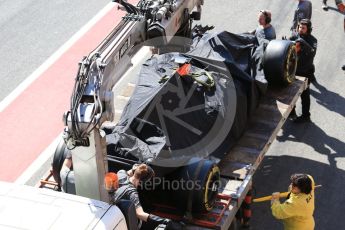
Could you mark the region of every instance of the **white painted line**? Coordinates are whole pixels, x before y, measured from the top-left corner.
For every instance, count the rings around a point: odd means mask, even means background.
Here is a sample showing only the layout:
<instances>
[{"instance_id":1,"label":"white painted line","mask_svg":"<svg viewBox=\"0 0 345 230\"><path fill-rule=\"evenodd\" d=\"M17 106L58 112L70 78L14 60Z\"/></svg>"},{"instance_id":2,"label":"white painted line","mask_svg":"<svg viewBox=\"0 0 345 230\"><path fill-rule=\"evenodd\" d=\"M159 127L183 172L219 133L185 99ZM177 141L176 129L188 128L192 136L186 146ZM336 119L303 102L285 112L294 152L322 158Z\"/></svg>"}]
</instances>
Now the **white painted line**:
<instances>
[{"instance_id":1,"label":"white painted line","mask_svg":"<svg viewBox=\"0 0 345 230\"><path fill-rule=\"evenodd\" d=\"M60 140L62 140L62 133L47 147L31 165L18 177L14 183L19 184L23 184L33 186L35 186L49 170L51 166L53 155Z\"/></svg>"},{"instance_id":2,"label":"white painted line","mask_svg":"<svg viewBox=\"0 0 345 230\"><path fill-rule=\"evenodd\" d=\"M0 113L9 105L29 86L45 71L60 57L86 33L93 26L105 15L114 7L115 3L109 3L100 11L86 24L77 32L64 44L52 55L39 67L28 77L19 85L7 96L0 102Z\"/></svg>"},{"instance_id":3,"label":"white painted line","mask_svg":"<svg viewBox=\"0 0 345 230\"><path fill-rule=\"evenodd\" d=\"M32 186L36 186L42 177L48 172L51 167L52 160L57 146L59 142L62 138L62 132L38 157L17 179L15 183L19 184L23 184ZM114 88L116 87L119 92L129 83L125 82L131 79L129 74L134 68L136 66L143 63L151 54L149 47L144 47L137 52L132 59L133 67L131 67L121 79L115 84ZM114 113L120 113L121 115L123 111L116 109ZM129 75L129 77L126 76ZM123 97L126 98L128 97Z\"/></svg>"}]
</instances>

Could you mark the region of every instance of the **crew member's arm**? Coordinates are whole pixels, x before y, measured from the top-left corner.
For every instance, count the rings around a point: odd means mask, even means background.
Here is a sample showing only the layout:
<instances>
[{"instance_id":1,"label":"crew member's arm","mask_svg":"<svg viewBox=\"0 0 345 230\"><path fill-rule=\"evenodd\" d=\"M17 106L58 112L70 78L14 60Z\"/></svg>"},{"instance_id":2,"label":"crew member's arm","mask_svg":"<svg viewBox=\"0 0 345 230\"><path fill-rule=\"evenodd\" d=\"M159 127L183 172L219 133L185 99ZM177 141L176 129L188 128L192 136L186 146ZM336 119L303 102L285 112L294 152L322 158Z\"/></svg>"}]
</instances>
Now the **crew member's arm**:
<instances>
[{"instance_id":1,"label":"crew member's arm","mask_svg":"<svg viewBox=\"0 0 345 230\"><path fill-rule=\"evenodd\" d=\"M304 52L309 55L309 54L314 55L315 55L316 51L316 47L312 47L311 45L302 38L299 38L295 41L297 42L301 42L299 43L303 44Z\"/></svg>"},{"instance_id":2,"label":"crew member's arm","mask_svg":"<svg viewBox=\"0 0 345 230\"><path fill-rule=\"evenodd\" d=\"M139 219L143 221L147 222L147 221L149 214L145 212L141 206L138 206L136 209L136 214Z\"/></svg>"},{"instance_id":3,"label":"crew member's arm","mask_svg":"<svg viewBox=\"0 0 345 230\"><path fill-rule=\"evenodd\" d=\"M73 168L72 156L70 150L66 155L66 157L61 168L60 173L61 183L61 187L62 191L68 193L72 194L76 194L75 187L75 182Z\"/></svg>"},{"instance_id":4,"label":"crew member's arm","mask_svg":"<svg viewBox=\"0 0 345 230\"><path fill-rule=\"evenodd\" d=\"M153 225L151 226L157 226L160 224L166 224L171 220L163 218L162 218L158 216L151 214L146 213L143 209L140 203L139 197L137 192L135 191L130 194L130 199L134 204L136 209L136 213L137 217L141 220L149 223Z\"/></svg>"},{"instance_id":5,"label":"crew member's arm","mask_svg":"<svg viewBox=\"0 0 345 230\"><path fill-rule=\"evenodd\" d=\"M170 221L170 219L162 218L158 216L151 214L146 213L142 208L141 206L136 208L136 214L139 219L143 221L147 222L153 226L158 226L160 224L168 224Z\"/></svg>"},{"instance_id":6,"label":"crew member's arm","mask_svg":"<svg viewBox=\"0 0 345 230\"><path fill-rule=\"evenodd\" d=\"M295 202L292 202L291 198L287 200L283 203L280 203L279 199L279 195L278 194L278 198L274 198L274 194L271 196L273 197L271 206L272 214L275 218L280 219L285 219L294 216L296 216L298 209L294 203Z\"/></svg>"},{"instance_id":7,"label":"crew member's arm","mask_svg":"<svg viewBox=\"0 0 345 230\"><path fill-rule=\"evenodd\" d=\"M66 168L71 169L72 165L72 158L66 158L63 163L62 167L68 167Z\"/></svg>"}]
</instances>

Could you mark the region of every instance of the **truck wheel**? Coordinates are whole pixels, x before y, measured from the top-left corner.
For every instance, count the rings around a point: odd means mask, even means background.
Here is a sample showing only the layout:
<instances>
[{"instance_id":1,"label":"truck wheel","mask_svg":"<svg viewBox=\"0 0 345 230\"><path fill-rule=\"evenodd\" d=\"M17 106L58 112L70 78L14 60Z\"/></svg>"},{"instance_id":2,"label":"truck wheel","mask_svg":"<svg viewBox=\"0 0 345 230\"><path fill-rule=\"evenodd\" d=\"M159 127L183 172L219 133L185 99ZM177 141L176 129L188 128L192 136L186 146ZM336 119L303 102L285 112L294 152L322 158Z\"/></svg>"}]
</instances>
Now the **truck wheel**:
<instances>
[{"instance_id":1,"label":"truck wheel","mask_svg":"<svg viewBox=\"0 0 345 230\"><path fill-rule=\"evenodd\" d=\"M59 187L61 187L61 184L60 171L62 167L64 161L66 157L68 150L66 145L63 139L61 139L55 151L53 158L52 167L52 171L54 180L58 183Z\"/></svg>"},{"instance_id":2,"label":"truck wheel","mask_svg":"<svg viewBox=\"0 0 345 230\"><path fill-rule=\"evenodd\" d=\"M174 180L184 181L185 185L177 191L174 191L174 199L179 207L184 211L190 209L189 202L192 202L192 212L197 213L209 211L213 208L216 198L220 181L220 171L218 167L214 162L207 160L202 160L195 163L190 164L178 170L178 174L174 176Z\"/></svg>"},{"instance_id":3,"label":"truck wheel","mask_svg":"<svg viewBox=\"0 0 345 230\"><path fill-rule=\"evenodd\" d=\"M263 59L264 74L269 84L284 86L289 84L295 80L295 74L297 66L297 55L296 51L295 46L291 41L285 40L273 40L268 43L265 51Z\"/></svg>"}]
</instances>

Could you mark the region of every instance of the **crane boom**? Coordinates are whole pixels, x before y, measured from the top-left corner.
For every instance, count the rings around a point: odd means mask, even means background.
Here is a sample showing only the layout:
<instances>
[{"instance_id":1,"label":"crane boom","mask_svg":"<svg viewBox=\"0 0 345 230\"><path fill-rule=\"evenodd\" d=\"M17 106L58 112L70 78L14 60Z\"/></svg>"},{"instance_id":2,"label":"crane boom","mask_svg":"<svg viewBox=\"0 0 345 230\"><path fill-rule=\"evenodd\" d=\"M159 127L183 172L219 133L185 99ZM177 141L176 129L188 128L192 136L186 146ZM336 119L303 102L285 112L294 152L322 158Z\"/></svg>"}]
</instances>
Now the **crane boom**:
<instances>
[{"instance_id":1,"label":"crane boom","mask_svg":"<svg viewBox=\"0 0 345 230\"><path fill-rule=\"evenodd\" d=\"M76 184L76 191L78 195L101 200L108 201L108 196L103 187L103 177L107 170L106 146L105 135L100 128L105 121L112 121L115 113L114 104L113 87L131 65L131 59L142 45L159 46L167 45L183 26L190 26L193 19L200 19L202 0L140 0L135 6L123 0L114 0L120 4L120 8L128 12L114 29L97 47L80 61L77 75L71 98L70 109L63 116L65 126L63 137L68 149L72 150ZM186 32L183 36L190 36Z\"/></svg>"}]
</instances>

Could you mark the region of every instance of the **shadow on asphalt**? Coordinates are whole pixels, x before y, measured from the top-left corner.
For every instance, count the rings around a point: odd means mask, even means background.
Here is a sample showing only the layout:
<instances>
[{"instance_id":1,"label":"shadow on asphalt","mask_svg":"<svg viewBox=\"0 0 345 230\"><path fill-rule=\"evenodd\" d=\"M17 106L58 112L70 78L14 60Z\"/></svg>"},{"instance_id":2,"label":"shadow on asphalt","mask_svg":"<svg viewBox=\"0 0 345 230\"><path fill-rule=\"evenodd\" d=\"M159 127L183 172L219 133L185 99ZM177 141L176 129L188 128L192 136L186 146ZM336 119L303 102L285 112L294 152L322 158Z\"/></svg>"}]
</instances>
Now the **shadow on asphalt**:
<instances>
[{"instance_id":1,"label":"shadow on asphalt","mask_svg":"<svg viewBox=\"0 0 345 230\"><path fill-rule=\"evenodd\" d=\"M311 88L310 90L311 94L316 100L317 103L323 106L329 110L337 113L345 117L345 98L338 94L328 90L327 88L323 86L316 82L316 83L313 84L316 89L318 89L319 93Z\"/></svg>"},{"instance_id":2,"label":"shadow on asphalt","mask_svg":"<svg viewBox=\"0 0 345 230\"><path fill-rule=\"evenodd\" d=\"M277 141L282 142L288 141L297 142L301 142L314 148L313 149L317 152L326 156L331 167L336 167L336 157L345 157L345 143L338 139L330 136L325 133L322 129L313 122L302 124L295 124L291 122L287 122L282 129L282 135L277 137Z\"/></svg>"},{"instance_id":3,"label":"shadow on asphalt","mask_svg":"<svg viewBox=\"0 0 345 230\"><path fill-rule=\"evenodd\" d=\"M316 225L316 229L344 229L345 223L345 219L343 215L345 212L345 171L337 167L337 161L344 160L345 154L345 144L339 140L326 134L323 130L313 123L304 124L304 127L299 129L292 127L297 125L291 122L287 122L283 128L283 135L277 138L278 141L285 141L302 142L314 148L315 152L315 156L308 156L310 159L283 155L284 156L267 156L254 176L253 182L255 196L258 197L269 195L273 192L278 191L282 192L288 189L290 175L294 173L307 173L313 175L316 183L323 186L316 191L316 207L314 215ZM252 205L253 213L253 217L251 223L251 229L283 229L282 224L272 217L269 202L257 203ZM320 154L325 155L329 159L327 163L310 160L311 159L320 159ZM341 191L339 194L333 191ZM300 150L302 156L303 150Z\"/></svg>"},{"instance_id":4,"label":"shadow on asphalt","mask_svg":"<svg viewBox=\"0 0 345 230\"><path fill-rule=\"evenodd\" d=\"M340 12L337 7L329 6L328 5L328 10L323 10L326 11L332 11L336 12L340 14L345 14L341 12Z\"/></svg>"}]
</instances>

